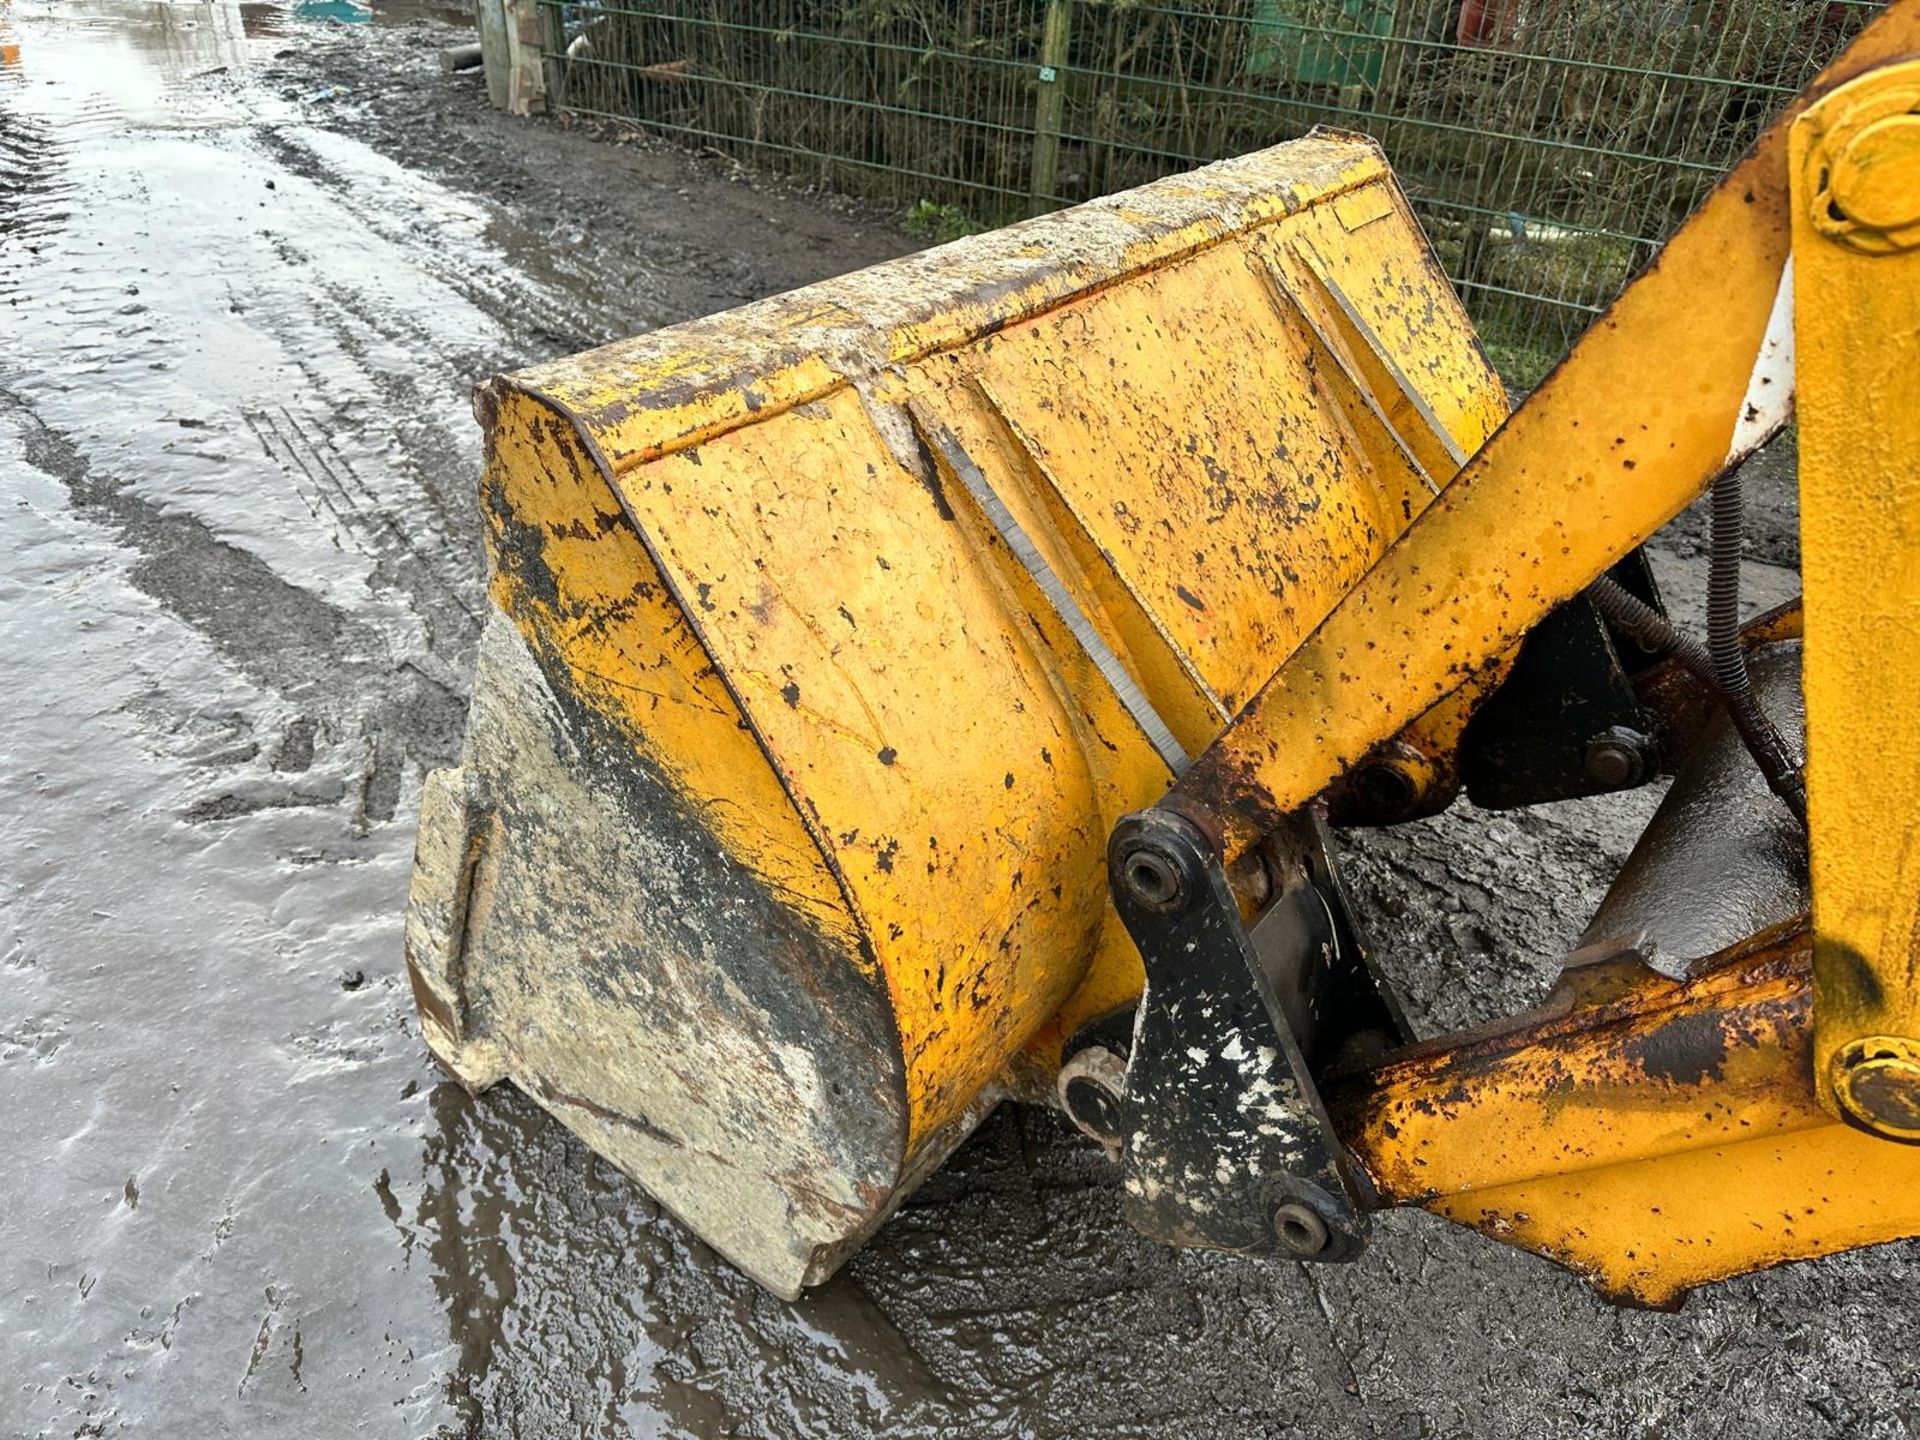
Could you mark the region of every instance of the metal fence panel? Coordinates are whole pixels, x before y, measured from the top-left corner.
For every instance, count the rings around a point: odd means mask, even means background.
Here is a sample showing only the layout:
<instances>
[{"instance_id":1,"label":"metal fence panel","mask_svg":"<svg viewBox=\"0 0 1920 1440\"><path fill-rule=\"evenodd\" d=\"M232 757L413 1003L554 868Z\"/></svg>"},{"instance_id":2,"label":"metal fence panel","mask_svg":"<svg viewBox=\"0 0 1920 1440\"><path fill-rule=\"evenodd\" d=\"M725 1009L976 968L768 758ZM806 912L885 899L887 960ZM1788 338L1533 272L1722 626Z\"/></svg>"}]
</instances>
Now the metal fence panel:
<instances>
[{"instance_id":1,"label":"metal fence panel","mask_svg":"<svg viewBox=\"0 0 1920 1440\"><path fill-rule=\"evenodd\" d=\"M920 232L943 239L1333 125L1378 137L1503 371L1524 384L1540 375L1687 214L1779 106L1858 32L1876 0L1194 0L1181 4L1078 0L544 0L548 97L558 110L621 120L900 207Z\"/></svg>"}]
</instances>

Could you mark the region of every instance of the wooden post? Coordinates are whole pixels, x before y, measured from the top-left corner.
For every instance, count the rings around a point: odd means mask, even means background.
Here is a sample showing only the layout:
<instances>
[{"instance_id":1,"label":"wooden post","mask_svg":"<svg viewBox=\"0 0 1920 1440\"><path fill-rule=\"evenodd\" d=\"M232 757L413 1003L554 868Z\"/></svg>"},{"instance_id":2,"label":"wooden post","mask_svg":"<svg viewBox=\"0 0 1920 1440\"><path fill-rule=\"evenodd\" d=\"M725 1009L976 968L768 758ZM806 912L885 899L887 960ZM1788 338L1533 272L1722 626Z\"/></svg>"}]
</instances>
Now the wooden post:
<instances>
[{"instance_id":1,"label":"wooden post","mask_svg":"<svg viewBox=\"0 0 1920 1440\"><path fill-rule=\"evenodd\" d=\"M559 112L566 100L567 61L564 57L568 43L564 16L560 3L542 4L542 47L545 57L545 99L548 112Z\"/></svg>"},{"instance_id":2,"label":"wooden post","mask_svg":"<svg viewBox=\"0 0 1920 1440\"><path fill-rule=\"evenodd\" d=\"M516 116L539 113L546 108L549 75L557 70L554 61L543 61L543 52L565 42L554 38L560 30L558 5L541 5L538 0L476 0L476 18L490 102Z\"/></svg>"},{"instance_id":3,"label":"wooden post","mask_svg":"<svg viewBox=\"0 0 1920 1440\"><path fill-rule=\"evenodd\" d=\"M1064 107L1064 77L1070 45L1072 0L1049 0L1045 16L1040 59L1039 84L1034 123L1034 148L1030 196L1032 210L1037 213L1053 207L1058 179L1060 136Z\"/></svg>"},{"instance_id":4,"label":"wooden post","mask_svg":"<svg viewBox=\"0 0 1920 1440\"><path fill-rule=\"evenodd\" d=\"M544 19L553 9L539 5L539 0L505 0L506 25L511 63L508 104L509 113L521 116L542 113L546 110L546 65L542 55L545 47Z\"/></svg>"},{"instance_id":5,"label":"wooden post","mask_svg":"<svg viewBox=\"0 0 1920 1440\"><path fill-rule=\"evenodd\" d=\"M482 48L486 82L490 102L495 108L506 109L508 105L511 59L507 36L508 20L503 0L475 0L476 24Z\"/></svg>"}]
</instances>

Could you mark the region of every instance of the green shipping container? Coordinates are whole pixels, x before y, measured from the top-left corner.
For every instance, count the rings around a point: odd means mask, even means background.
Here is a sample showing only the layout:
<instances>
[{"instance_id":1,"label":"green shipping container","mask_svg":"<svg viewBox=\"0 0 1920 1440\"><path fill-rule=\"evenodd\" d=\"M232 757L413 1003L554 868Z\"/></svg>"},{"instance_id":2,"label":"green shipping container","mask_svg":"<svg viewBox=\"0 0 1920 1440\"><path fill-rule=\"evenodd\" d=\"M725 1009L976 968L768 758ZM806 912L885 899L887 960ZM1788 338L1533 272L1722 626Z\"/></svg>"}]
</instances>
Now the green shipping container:
<instances>
[{"instance_id":1,"label":"green shipping container","mask_svg":"<svg viewBox=\"0 0 1920 1440\"><path fill-rule=\"evenodd\" d=\"M1341 0L1337 9L1321 0L1253 0L1249 25L1251 44L1244 72L1250 77L1282 78L1297 84L1343 87L1358 85L1377 88L1384 64L1385 38L1392 33L1395 0ZM1360 32L1381 37L1381 43L1363 39L1352 33L1326 34L1320 25L1339 32Z\"/></svg>"}]
</instances>

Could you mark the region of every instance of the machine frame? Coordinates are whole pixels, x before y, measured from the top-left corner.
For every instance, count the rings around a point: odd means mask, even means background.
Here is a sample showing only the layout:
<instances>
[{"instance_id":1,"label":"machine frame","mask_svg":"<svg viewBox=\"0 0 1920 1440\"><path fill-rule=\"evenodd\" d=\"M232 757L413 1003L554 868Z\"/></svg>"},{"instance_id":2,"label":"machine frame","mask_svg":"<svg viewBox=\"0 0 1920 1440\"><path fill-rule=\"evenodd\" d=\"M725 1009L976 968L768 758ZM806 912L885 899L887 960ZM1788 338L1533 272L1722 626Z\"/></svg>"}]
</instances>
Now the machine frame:
<instances>
[{"instance_id":1,"label":"machine frame","mask_svg":"<svg viewBox=\"0 0 1920 1440\"><path fill-rule=\"evenodd\" d=\"M1333 1260L1356 1252L1366 1210L1414 1204L1574 1268L1612 1298L1654 1307L1676 1304L1691 1286L1775 1263L1920 1234L1920 738L1904 720L1920 703L1920 66L1920 5L1895 4L1782 116L1623 296L1292 655L1155 808L1118 824L1110 851L1114 897L1147 962L1148 989L1119 1092L1166 1116L1170 1095L1220 1094L1220 1046L1198 1045L1180 1086L1157 1073L1198 1032L1238 1038L1249 1016L1288 1050L1287 1145L1241 1145L1232 1125L1260 1108L1245 1095L1222 1103L1210 1128L1136 1123L1104 1134L1128 1170L1135 1220L1162 1238ZM1360 1065L1306 1061L1315 1033L1354 1024L1351 1000L1288 1019L1282 974L1252 940L1276 879L1274 837L1385 757L1403 773L1398 805L1422 805L1422 777L1458 775L1473 728L1444 754L1408 735L1427 708L1508 662L1517 646L1779 430L1797 402L1805 605L1749 629L1748 650L1803 637L1811 916L1772 925L1676 979L1655 973L1629 934L1577 954L1543 1008L1481 1031L1401 1048ZM1210 1013L1159 1044L1152 1027L1201 961L1215 966L1212 988L1178 998ZM1635 686L1660 704L1697 685L1673 661L1647 668ZM1321 940L1319 965L1347 971L1343 995L1365 992L1366 961ZM1213 1183L1207 1158L1267 1169L1265 1189ZM1062 1093L1070 1112L1084 1109L1093 1066L1070 1058ZM1250 1233L1264 1203L1271 1237ZM1162 1184L1170 1158L1189 1179Z\"/></svg>"}]
</instances>

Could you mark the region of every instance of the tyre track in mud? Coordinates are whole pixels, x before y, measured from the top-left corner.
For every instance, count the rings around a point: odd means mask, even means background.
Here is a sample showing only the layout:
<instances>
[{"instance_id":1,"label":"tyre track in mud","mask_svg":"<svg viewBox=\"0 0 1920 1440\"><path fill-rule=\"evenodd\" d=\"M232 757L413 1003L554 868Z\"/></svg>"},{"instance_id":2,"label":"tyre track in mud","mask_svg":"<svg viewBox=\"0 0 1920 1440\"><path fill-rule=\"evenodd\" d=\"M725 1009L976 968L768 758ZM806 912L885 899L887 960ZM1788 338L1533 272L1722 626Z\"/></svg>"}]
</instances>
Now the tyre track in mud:
<instances>
[{"instance_id":1,"label":"tyre track in mud","mask_svg":"<svg viewBox=\"0 0 1920 1440\"><path fill-rule=\"evenodd\" d=\"M852 1433L932 1404L886 1322L851 1289L797 1317L717 1265L629 1184L597 1173L565 1132L509 1093L476 1106L433 1072L412 1035L397 946L411 792L423 770L456 755L481 591L469 385L511 365L639 328L636 310L709 308L595 271L593 294L621 292L620 307L552 292L497 248L498 234L532 245L524 225L381 161L358 140L309 129L233 75L187 76L119 115L85 45L59 89L30 94L60 122L41 124L0 91L4 131L40 147L18 157L39 198L13 213L0 279L24 342L0 368L0 452L63 497L56 514L37 500L19 517L38 552L92 556L48 573L37 597L49 663L75 675L58 705L125 732L150 759L130 769L105 739L85 749L86 789L144 814L139 846L125 828L79 844L106 864L32 865L0 894L13 971L0 979L25 1018L0 1040L0 1095L38 1095L51 1158L0 1198L7 1254L46 1265L0 1276L0 1290L44 1320L0 1341L0 1367L24 1380L0 1405L0 1429L45 1434L149 1425L176 1434L191 1416L245 1415L254 1433L312 1434L315 1415L355 1412L452 1432L574 1433L620 1420L679 1434L717 1433L758 1407L763 1383L810 1429ZM133 663L98 693L62 622L61 598L103 588L125 615L76 621ZM89 969L71 912L147 909L149 934ZM24 705L14 780L36 795L74 752ZM157 15L194 24L211 12L103 4L90 42ZM90 1206L101 1161L124 1164L105 1220L74 1228L57 1217ZM586 1389L554 1389L556 1358L595 1339ZM314 1148L341 1131L366 1137L339 1173ZM183 906L222 918L209 930L165 918ZM208 1071L204 1041L249 1055ZM258 1111L207 1129L232 1096ZM391 1317L386 1337L358 1335L361 1315ZM197 1001L166 985L185 964ZM29 836L60 823L43 808Z\"/></svg>"},{"instance_id":2,"label":"tyre track in mud","mask_svg":"<svg viewBox=\"0 0 1920 1440\"><path fill-rule=\"evenodd\" d=\"M188 326L157 335L137 279L120 286L56 277L29 262L4 270L4 292L18 310L56 311L70 332L61 354L69 376L62 399L82 386L133 405L148 396L179 429L180 441L162 447L183 458L182 479L247 467L241 437L250 433L263 456L280 468L339 547L358 550L373 563L367 582L419 616L427 632L425 651L276 571L271 561L220 533L220 512L207 516L89 456L90 442L44 419L46 380L0 360L0 403L19 427L27 461L67 486L77 514L95 519L140 557L128 572L133 584L207 639L235 669L309 710L323 737L365 752L354 825L393 819L405 767L445 763L457 753L465 710L460 683L478 633L479 599L471 500L459 525L433 524L418 466L380 467L384 480L412 480L418 491L376 495L341 442L355 434L365 454L385 449L396 398L432 403L413 386L382 383L383 369L358 359L365 342L347 324L315 337L310 326L277 328L255 294L228 305L235 316L251 313L301 375L301 419L286 404L203 417L188 413L213 396L186 394L160 377L183 362ZM0 126L36 141L18 173L63 175L76 149L109 144L130 123L107 95L92 92L66 107L56 128L18 115L0 99ZM34 185L9 212L20 235L54 235L69 223L78 182L69 174L62 186ZM474 447L427 421L421 453L469 474ZM233 795L195 808L196 818L225 817L277 800ZM390 325L389 343L407 333Z\"/></svg>"},{"instance_id":3,"label":"tyre track in mud","mask_svg":"<svg viewBox=\"0 0 1920 1440\"><path fill-rule=\"evenodd\" d=\"M457 755L464 724L465 698L394 651L385 635L281 577L255 555L221 539L193 514L168 510L136 494L126 481L102 477L67 436L46 426L15 392L0 386L0 421L16 425L27 463L65 486L78 516L110 528L116 541L139 555L127 572L132 584L209 641L228 664L297 705L306 719L309 747L316 718L329 734L366 737L371 759L361 778L354 824L357 829L395 817L403 762L425 766L448 763ZM272 788L249 795L236 791L209 797L187 813L196 821L222 819L274 804L333 803L340 796L318 797L295 788ZM474 617L466 609L470 649Z\"/></svg>"},{"instance_id":4,"label":"tyre track in mud","mask_svg":"<svg viewBox=\"0 0 1920 1440\"><path fill-rule=\"evenodd\" d=\"M10 882L0 892L8 958L2 1007L26 1017L0 1046L0 1093L39 1117L22 1142L35 1161L0 1198L7 1334L0 1336L0 1432L49 1434L143 1426L182 1434L229 1396L258 1427L316 1434L301 1397L317 1395L325 1414L432 1424L448 1389L445 1313L393 1282L374 1174L396 1195L421 1196L422 1066L394 961L408 827L393 820L420 770L457 754L480 596L471 486L478 446L465 421L464 379L446 370L414 385L421 345L448 356L499 333L465 307L373 326L413 268L402 249L333 264L332 311L307 283L324 265L289 265L267 239L290 179L245 157L240 86L188 78L120 107L112 44L144 7L112 5L70 59L29 29L25 50L60 84L0 86L0 125L10 163L0 268L10 344L0 363L0 466L12 459L10 534L41 589L14 595L10 655L35 654L39 692L10 697L7 789L31 808L5 807ZM363 1180L314 1160L342 1124L366 1132ZM309 206L287 228L353 241ZM99 1166L118 1164L111 1212L93 1207ZM144 913L138 932L90 938L127 912ZM60 597L97 596L70 627ZM102 728L78 745L65 715ZM189 29L225 11L182 7ZM375 1380L360 1398L341 1382L355 1372ZM326 1076L318 1109L304 1089ZM401 1340L380 1343L383 1313Z\"/></svg>"}]
</instances>

